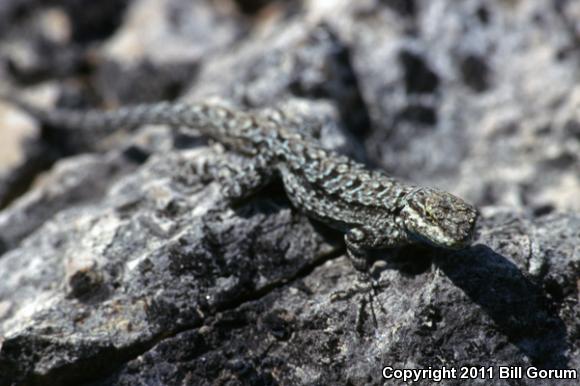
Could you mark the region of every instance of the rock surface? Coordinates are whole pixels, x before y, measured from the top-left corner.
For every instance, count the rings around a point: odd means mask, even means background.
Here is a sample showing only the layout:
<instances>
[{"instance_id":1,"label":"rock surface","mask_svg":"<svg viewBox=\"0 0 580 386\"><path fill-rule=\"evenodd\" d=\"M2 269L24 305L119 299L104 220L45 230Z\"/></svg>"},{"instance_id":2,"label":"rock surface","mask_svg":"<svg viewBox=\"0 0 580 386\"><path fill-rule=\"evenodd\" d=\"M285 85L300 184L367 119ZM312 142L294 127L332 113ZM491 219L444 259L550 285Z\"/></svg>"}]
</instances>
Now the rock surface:
<instances>
[{"instance_id":1,"label":"rock surface","mask_svg":"<svg viewBox=\"0 0 580 386\"><path fill-rule=\"evenodd\" d=\"M417 369L470 366L532 366L543 369L580 369L580 24L580 3L573 1L392 0L278 1L107 0L83 8L80 1L43 2L18 0L0 6L0 92L13 92L49 106L104 107L161 99L226 98L241 108L277 107L312 117L324 145L419 184L442 187L481 207L482 217L473 247L456 253L417 247L404 248L388 260L379 252L373 273L382 285L374 297L352 290L356 275L345 256L340 235L294 211L277 183L234 209L222 206L219 184L203 177L203 166L232 156L219 146L160 127L145 127L104 137L94 133L67 133L16 118L8 105L0 105L0 325L0 385L267 384L383 384L382 367ZM492 385L544 385L549 381L499 379L496 367ZM441 384L470 384L448 379ZM556 380L564 386L578 381Z\"/></svg>"}]
</instances>

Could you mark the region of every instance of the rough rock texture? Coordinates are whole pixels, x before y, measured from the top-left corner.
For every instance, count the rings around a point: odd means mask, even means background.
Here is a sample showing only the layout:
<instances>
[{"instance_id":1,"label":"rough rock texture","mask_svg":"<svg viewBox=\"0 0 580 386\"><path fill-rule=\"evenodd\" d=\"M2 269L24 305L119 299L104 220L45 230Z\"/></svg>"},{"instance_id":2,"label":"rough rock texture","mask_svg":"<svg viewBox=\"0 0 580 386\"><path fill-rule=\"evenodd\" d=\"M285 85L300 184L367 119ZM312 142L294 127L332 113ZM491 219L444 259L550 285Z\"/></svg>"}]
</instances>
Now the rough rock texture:
<instances>
[{"instance_id":1,"label":"rough rock texture","mask_svg":"<svg viewBox=\"0 0 580 386\"><path fill-rule=\"evenodd\" d=\"M103 107L162 99L226 98L241 108L275 107L311 116L323 144L416 183L444 188L478 205L483 212L474 246L458 253L417 247L402 249L385 262L385 253L378 253L373 273L382 285L374 297L352 290L356 275L345 257L340 235L294 211L277 183L234 209L222 205L219 183L206 180L203 167L233 156L218 146L162 127L146 127L105 137L97 133L68 133L38 125L6 104L0 104L0 326L0 385L268 384L383 384L382 368L429 368L498 365L580 370L580 25L580 5L577 1L390 0L334 1L132 0L98 2L14 0L0 4L0 92L16 93L46 106ZM545 384L549 381L499 379L497 372L487 383L496 385ZM575 384L579 381L552 380L550 384ZM471 384L449 379L441 384Z\"/></svg>"}]
</instances>

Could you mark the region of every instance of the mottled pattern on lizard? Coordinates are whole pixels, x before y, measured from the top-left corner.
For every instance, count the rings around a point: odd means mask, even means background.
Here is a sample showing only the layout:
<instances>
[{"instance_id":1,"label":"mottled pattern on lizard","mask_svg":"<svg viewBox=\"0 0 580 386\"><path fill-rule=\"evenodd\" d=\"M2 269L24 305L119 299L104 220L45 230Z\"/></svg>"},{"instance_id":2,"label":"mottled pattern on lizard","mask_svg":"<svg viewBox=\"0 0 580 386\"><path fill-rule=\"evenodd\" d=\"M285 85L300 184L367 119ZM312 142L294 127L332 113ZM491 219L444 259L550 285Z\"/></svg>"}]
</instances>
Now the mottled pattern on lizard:
<instances>
[{"instance_id":1,"label":"mottled pattern on lizard","mask_svg":"<svg viewBox=\"0 0 580 386\"><path fill-rule=\"evenodd\" d=\"M362 164L323 148L314 140L303 133L288 128L288 120L283 113L271 110L267 113L237 111L218 103L162 103L123 108L113 111L93 111L41 110L20 101L14 102L43 122L55 127L113 131L120 127L154 124L164 124L194 129L236 151L251 158L251 163L230 179L222 181L226 198L230 200L238 200L260 189L276 174L280 176L291 203L307 215L344 232L348 255L358 271L367 271L367 250L372 249L392 248L412 243L423 243L445 248L455 249L467 246L471 241L478 213L474 207L454 195L436 189L405 184L379 171L371 171ZM292 116L294 125L300 122Z\"/></svg>"}]
</instances>

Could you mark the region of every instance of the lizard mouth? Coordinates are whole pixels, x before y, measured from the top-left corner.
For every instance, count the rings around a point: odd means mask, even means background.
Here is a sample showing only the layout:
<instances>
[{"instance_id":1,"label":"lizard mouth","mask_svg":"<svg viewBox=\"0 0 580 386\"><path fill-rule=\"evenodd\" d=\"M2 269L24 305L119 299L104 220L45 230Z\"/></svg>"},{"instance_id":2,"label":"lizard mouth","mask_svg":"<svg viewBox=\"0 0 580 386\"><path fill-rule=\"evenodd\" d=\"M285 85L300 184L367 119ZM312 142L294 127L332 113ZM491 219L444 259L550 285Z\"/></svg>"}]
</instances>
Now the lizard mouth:
<instances>
[{"instance_id":1,"label":"lizard mouth","mask_svg":"<svg viewBox=\"0 0 580 386\"><path fill-rule=\"evenodd\" d=\"M466 235L463 239L451 239L451 238L443 240L441 239L432 239L423 235L412 233L410 236L410 238L419 243L426 244L433 247L439 248L443 248L453 250L459 250L464 249L470 246L473 240L473 235L471 234Z\"/></svg>"}]
</instances>

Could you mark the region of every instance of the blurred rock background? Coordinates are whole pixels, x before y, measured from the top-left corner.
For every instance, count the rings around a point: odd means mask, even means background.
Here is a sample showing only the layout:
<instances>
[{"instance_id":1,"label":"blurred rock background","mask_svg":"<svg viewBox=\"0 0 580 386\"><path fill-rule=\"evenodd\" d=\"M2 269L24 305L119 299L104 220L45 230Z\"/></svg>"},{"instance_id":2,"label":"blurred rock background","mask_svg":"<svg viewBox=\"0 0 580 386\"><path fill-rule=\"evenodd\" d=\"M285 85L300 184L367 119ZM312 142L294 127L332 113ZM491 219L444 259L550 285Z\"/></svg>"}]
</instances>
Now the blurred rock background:
<instances>
[{"instance_id":1,"label":"blurred rock background","mask_svg":"<svg viewBox=\"0 0 580 386\"><path fill-rule=\"evenodd\" d=\"M69 132L43 126L8 103L0 102L0 375L1 384L382 384L381 366L416 368L470 365L533 365L545 368L579 368L580 181L580 3L573 0L360 0L269 1L265 0L103 0L8 0L0 2L0 93L19 96L46 108L107 108L160 100L224 98L240 108L278 107L308 115L320 126L322 143L410 182L443 188L479 206L483 215L475 247L458 253L410 249L401 252L402 267L380 271L380 279L389 284L376 299L376 322L364 297L332 303L330 293L348 288L355 276L345 258L340 236L296 213L276 186L235 212L219 209L219 187L195 177L199 160L229 157L217 146L156 126L112 134Z\"/></svg>"}]
</instances>

